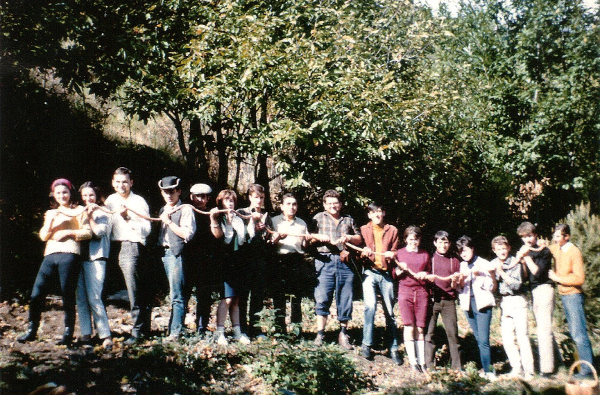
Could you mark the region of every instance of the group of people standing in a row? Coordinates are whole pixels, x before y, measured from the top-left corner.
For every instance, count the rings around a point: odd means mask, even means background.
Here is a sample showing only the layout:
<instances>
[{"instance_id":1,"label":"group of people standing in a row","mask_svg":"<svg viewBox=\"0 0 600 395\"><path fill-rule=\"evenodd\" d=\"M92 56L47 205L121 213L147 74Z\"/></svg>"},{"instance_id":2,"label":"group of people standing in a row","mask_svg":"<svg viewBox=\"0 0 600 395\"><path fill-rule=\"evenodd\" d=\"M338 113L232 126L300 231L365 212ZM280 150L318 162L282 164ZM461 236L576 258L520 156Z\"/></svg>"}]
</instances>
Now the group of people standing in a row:
<instances>
[{"instance_id":1,"label":"group of people standing in a row","mask_svg":"<svg viewBox=\"0 0 600 395\"><path fill-rule=\"evenodd\" d=\"M539 244L535 226L526 221L516 229L524 244L513 257L506 237L496 236L491 242L496 258L490 262L476 255L472 239L464 235L455 242L460 259L452 255L449 234L441 230L434 235L435 252L431 255L420 246L422 235L419 227L409 225L402 234L403 249L398 229L385 221L385 207L374 202L367 207L368 223L359 228L351 216L343 214L340 193L329 189L323 196L323 210L313 217L310 226L297 216L298 202L292 194L283 194L279 215L271 217L264 209L264 187L253 183L248 190L249 207L237 209L237 194L228 188L219 192L211 209L212 189L208 184L196 184L190 187L190 204L183 204L179 177L166 176L157 183L165 203L157 218L151 218L146 200L132 192L133 180L130 169L119 167L112 176L114 192L101 204L101 196L95 184L86 181L79 190L84 207L77 205L73 185L67 179L57 179L51 184L52 209L46 212L39 238L46 242L44 258L32 289L27 332L17 339L21 342L36 340L43 305L53 271L58 271L65 315L65 329L59 344L69 345L73 339L76 304L78 308L82 342L90 342L94 326L104 348L112 347L111 333L102 293L109 252L117 255L129 297L133 327L127 344L132 344L150 331L152 280L147 277L146 244L153 220L160 223L158 242L170 290L171 312L167 336L174 340L183 334L187 303L193 288L196 292L196 332L204 336L209 322L213 291L218 290L221 297L217 308L215 340L218 345L229 343L223 326L229 314L235 340L243 344L264 336L256 323L266 295L273 298L277 325L285 332L286 296L291 294L291 323L302 323L301 290L313 282L317 326L316 345L322 344L334 293L340 330L337 342L345 349L353 348L346 328L352 315L354 275L361 275L365 310L361 354L371 360L377 296L381 295L390 343L390 357L397 365L402 363L398 350L399 336L393 309L395 285L403 326L403 337L409 364L419 372L434 367L433 333L441 314L447 336L453 369L461 369L462 363L458 339L456 299L463 310L477 341L483 372L492 379L489 334L496 292L500 295L502 342L514 375L530 378L535 371L528 331L528 306L526 292L531 292L537 331L541 375L550 375L555 371L552 326L555 282L558 286L569 327L580 358L591 363L593 358L583 311L584 266L580 250L570 242L569 226L557 224L550 248ZM315 266L306 266L305 252L310 250ZM582 375L591 373L584 365Z\"/></svg>"}]
</instances>

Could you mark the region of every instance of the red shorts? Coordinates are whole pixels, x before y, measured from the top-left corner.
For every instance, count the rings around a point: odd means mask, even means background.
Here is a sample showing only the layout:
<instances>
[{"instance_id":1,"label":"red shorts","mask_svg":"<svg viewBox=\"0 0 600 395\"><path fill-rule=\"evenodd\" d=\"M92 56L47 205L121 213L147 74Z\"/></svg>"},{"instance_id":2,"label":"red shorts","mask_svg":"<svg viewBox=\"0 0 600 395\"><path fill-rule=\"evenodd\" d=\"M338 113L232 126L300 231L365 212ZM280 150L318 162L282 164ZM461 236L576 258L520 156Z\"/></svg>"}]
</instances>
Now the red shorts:
<instances>
[{"instance_id":1,"label":"red shorts","mask_svg":"<svg viewBox=\"0 0 600 395\"><path fill-rule=\"evenodd\" d=\"M404 288L400 287L398 295L398 303L403 323L406 326L416 326L424 329L427 325L429 310L429 294L426 289L419 287Z\"/></svg>"}]
</instances>

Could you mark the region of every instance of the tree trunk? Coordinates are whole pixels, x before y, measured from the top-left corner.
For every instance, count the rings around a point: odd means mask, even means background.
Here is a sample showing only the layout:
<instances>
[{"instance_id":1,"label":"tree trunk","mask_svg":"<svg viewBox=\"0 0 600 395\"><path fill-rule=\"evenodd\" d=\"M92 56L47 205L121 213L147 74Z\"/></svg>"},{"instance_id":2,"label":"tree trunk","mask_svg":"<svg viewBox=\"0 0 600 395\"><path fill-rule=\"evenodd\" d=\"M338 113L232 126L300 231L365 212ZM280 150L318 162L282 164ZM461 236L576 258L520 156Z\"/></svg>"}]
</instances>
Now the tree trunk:
<instances>
[{"instance_id":1,"label":"tree trunk","mask_svg":"<svg viewBox=\"0 0 600 395\"><path fill-rule=\"evenodd\" d=\"M199 118L196 117L190 120L189 153L190 159L187 163L191 179L195 182L201 182L210 183L209 176L209 164L207 159L206 146L201 130L201 123Z\"/></svg>"},{"instance_id":2,"label":"tree trunk","mask_svg":"<svg viewBox=\"0 0 600 395\"><path fill-rule=\"evenodd\" d=\"M270 181L268 173L267 160L268 162L268 155L262 147L257 158L258 173L257 173L256 182L260 184L264 187L265 191L265 209L268 211L272 211L272 204L270 194L270 187L269 183ZM261 101L260 110L261 108L260 122L261 126L267 125L267 105L268 101L267 92L265 91Z\"/></svg>"},{"instance_id":3,"label":"tree trunk","mask_svg":"<svg viewBox=\"0 0 600 395\"><path fill-rule=\"evenodd\" d=\"M221 115L221 108L220 103L216 103L217 112L214 121L211 125L211 129L216 133L216 144L218 155L218 169L217 184L219 188L224 189L228 187L228 162L227 147L224 134Z\"/></svg>"}]
</instances>

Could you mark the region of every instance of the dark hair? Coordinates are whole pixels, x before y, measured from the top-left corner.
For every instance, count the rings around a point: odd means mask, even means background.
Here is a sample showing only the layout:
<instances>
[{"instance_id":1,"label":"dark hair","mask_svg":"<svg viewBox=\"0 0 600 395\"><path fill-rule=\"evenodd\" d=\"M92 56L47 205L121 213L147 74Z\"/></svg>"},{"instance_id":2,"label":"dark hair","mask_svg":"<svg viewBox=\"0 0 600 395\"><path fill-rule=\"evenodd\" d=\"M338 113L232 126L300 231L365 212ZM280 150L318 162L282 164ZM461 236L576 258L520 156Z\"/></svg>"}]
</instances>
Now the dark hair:
<instances>
[{"instance_id":1,"label":"dark hair","mask_svg":"<svg viewBox=\"0 0 600 395\"><path fill-rule=\"evenodd\" d=\"M53 194L54 190L57 186L65 186L69 190L70 194L70 200L69 202L71 207L76 206L76 198L75 191L71 182L65 178L61 178L53 181L50 188L49 199L50 197L50 206L53 210L59 207L59 205L54 198Z\"/></svg>"},{"instance_id":2,"label":"dark hair","mask_svg":"<svg viewBox=\"0 0 600 395\"><path fill-rule=\"evenodd\" d=\"M78 191L81 195L82 190L85 188L89 188L93 189L96 195L97 202L103 203L104 201L104 197L100 188L100 187L95 184L91 181L86 181L79 187Z\"/></svg>"},{"instance_id":3,"label":"dark hair","mask_svg":"<svg viewBox=\"0 0 600 395\"><path fill-rule=\"evenodd\" d=\"M323 196L323 203L325 203L326 199L329 198L337 198L340 203L341 203L341 194L335 190L331 189L330 189L326 191Z\"/></svg>"},{"instance_id":4,"label":"dark hair","mask_svg":"<svg viewBox=\"0 0 600 395\"><path fill-rule=\"evenodd\" d=\"M128 175L131 180L132 178L132 171L129 169L125 167L119 167L114 171L113 176L118 175Z\"/></svg>"},{"instance_id":5,"label":"dark hair","mask_svg":"<svg viewBox=\"0 0 600 395\"><path fill-rule=\"evenodd\" d=\"M237 195L234 190L229 189L225 189L220 191L216 198L216 203L217 207L222 208L222 201L226 198L227 198L231 197L234 201L235 204L237 204Z\"/></svg>"},{"instance_id":6,"label":"dark hair","mask_svg":"<svg viewBox=\"0 0 600 395\"><path fill-rule=\"evenodd\" d=\"M440 240L440 239L449 241L449 234L447 231L443 230L440 230L436 232L434 236L434 241Z\"/></svg>"},{"instance_id":7,"label":"dark hair","mask_svg":"<svg viewBox=\"0 0 600 395\"><path fill-rule=\"evenodd\" d=\"M408 237L408 236L412 234L416 236L417 239L421 239L422 237L422 232L420 228L416 226L410 225L412 226L408 226L404 231L403 237L405 242Z\"/></svg>"},{"instance_id":8,"label":"dark hair","mask_svg":"<svg viewBox=\"0 0 600 395\"><path fill-rule=\"evenodd\" d=\"M527 222L523 222L518 226L517 230L517 234L522 237L531 234L537 234L536 230L536 226L530 222L525 221Z\"/></svg>"},{"instance_id":9,"label":"dark hair","mask_svg":"<svg viewBox=\"0 0 600 395\"><path fill-rule=\"evenodd\" d=\"M554 229L554 232L560 231L562 235L569 235L571 234L570 227L569 225L562 223L560 223L556 225Z\"/></svg>"},{"instance_id":10,"label":"dark hair","mask_svg":"<svg viewBox=\"0 0 600 395\"><path fill-rule=\"evenodd\" d=\"M493 249L495 245L502 245L510 247L510 245L506 237L501 235L493 238L491 242L492 249Z\"/></svg>"},{"instance_id":11,"label":"dark hair","mask_svg":"<svg viewBox=\"0 0 600 395\"><path fill-rule=\"evenodd\" d=\"M459 253L461 253L464 248L464 247L468 247L472 249L474 249L473 241L471 237L464 235L463 234L456 242L456 246Z\"/></svg>"},{"instance_id":12,"label":"dark hair","mask_svg":"<svg viewBox=\"0 0 600 395\"><path fill-rule=\"evenodd\" d=\"M288 192L288 193L283 194L281 200L282 204L284 200L288 198L292 198L296 200L297 200L294 194Z\"/></svg>"},{"instance_id":13,"label":"dark hair","mask_svg":"<svg viewBox=\"0 0 600 395\"><path fill-rule=\"evenodd\" d=\"M265 190L263 186L259 184L254 183L249 185L247 193L248 195L249 196L254 193L260 194L264 196L265 194Z\"/></svg>"},{"instance_id":14,"label":"dark hair","mask_svg":"<svg viewBox=\"0 0 600 395\"><path fill-rule=\"evenodd\" d=\"M381 203L373 201L367 206L367 210L370 212L374 212L379 210L384 211L385 209Z\"/></svg>"}]
</instances>

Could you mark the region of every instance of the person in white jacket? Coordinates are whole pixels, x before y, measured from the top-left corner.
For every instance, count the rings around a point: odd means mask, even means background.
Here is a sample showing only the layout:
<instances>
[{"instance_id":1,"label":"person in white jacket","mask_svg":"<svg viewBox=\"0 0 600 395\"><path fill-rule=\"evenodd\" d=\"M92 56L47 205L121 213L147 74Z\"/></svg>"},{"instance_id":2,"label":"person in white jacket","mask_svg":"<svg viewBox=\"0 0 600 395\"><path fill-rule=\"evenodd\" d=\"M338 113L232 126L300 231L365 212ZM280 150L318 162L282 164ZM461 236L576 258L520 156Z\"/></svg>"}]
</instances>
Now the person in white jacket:
<instances>
[{"instance_id":1,"label":"person in white jacket","mask_svg":"<svg viewBox=\"0 0 600 395\"><path fill-rule=\"evenodd\" d=\"M491 355L489 339L492 314L492 309L495 305L494 292L497 285L493 266L486 260L476 255L472 239L467 236L462 236L456 241L457 248L462 261L460 265L461 283L459 298L460 305L463 310L476 339L479 350L481 365L485 376L489 379L494 379L495 375L491 369Z\"/></svg>"}]
</instances>

